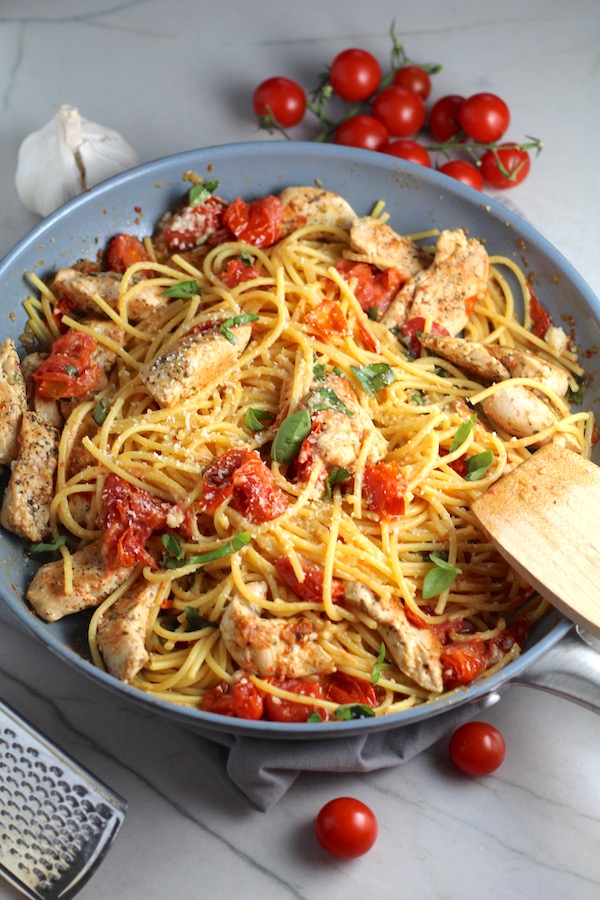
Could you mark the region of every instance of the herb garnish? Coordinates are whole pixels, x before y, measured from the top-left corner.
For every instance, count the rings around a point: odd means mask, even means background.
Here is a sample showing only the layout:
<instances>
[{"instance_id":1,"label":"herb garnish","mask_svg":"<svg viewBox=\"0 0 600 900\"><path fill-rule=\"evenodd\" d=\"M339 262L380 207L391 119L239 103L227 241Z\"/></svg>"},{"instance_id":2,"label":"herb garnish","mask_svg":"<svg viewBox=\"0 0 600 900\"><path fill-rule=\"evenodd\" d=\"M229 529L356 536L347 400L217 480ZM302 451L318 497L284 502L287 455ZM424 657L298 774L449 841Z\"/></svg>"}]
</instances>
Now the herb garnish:
<instances>
[{"instance_id":1,"label":"herb garnish","mask_svg":"<svg viewBox=\"0 0 600 900\"><path fill-rule=\"evenodd\" d=\"M307 408L303 408L287 417L282 423L276 433L271 450L271 458L275 461L283 463L290 463L295 459L305 438L310 434L311 426L310 414Z\"/></svg>"},{"instance_id":2,"label":"herb garnish","mask_svg":"<svg viewBox=\"0 0 600 900\"><path fill-rule=\"evenodd\" d=\"M271 421L274 419L274 415L269 411L257 408L249 407L246 412L244 420L245 427L252 431L260 431L264 430L265 426L263 423Z\"/></svg>"},{"instance_id":3,"label":"herb garnish","mask_svg":"<svg viewBox=\"0 0 600 900\"><path fill-rule=\"evenodd\" d=\"M440 594L451 586L457 575L462 573L461 569L449 563L436 553L429 553L429 560L435 565L427 573L423 581L422 590L422 595L423 599L429 599Z\"/></svg>"},{"instance_id":4,"label":"herb garnish","mask_svg":"<svg viewBox=\"0 0 600 900\"><path fill-rule=\"evenodd\" d=\"M381 642L379 653L376 661L373 667L371 677L371 681L373 685L376 685L380 679L386 652L386 648L385 643Z\"/></svg>"},{"instance_id":5,"label":"herb garnish","mask_svg":"<svg viewBox=\"0 0 600 900\"><path fill-rule=\"evenodd\" d=\"M391 366L386 363L374 363L359 367L351 366L352 370L362 386L370 396L374 396L377 392L388 385L392 384L396 380L396 376Z\"/></svg>"},{"instance_id":6,"label":"herb garnish","mask_svg":"<svg viewBox=\"0 0 600 900\"><path fill-rule=\"evenodd\" d=\"M196 184L189 190L188 197L189 205L193 207L204 203L217 189L219 185L219 180L214 180L200 184Z\"/></svg>"},{"instance_id":7,"label":"herb garnish","mask_svg":"<svg viewBox=\"0 0 600 900\"><path fill-rule=\"evenodd\" d=\"M51 541L45 542L31 543L29 550L30 554L37 555L56 552L59 548L65 544L67 540L66 536L59 536Z\"/></svg>"},{"instance_id":8,"label":"herb garnish","mask_svg":"<svg viewBox=\"0 0 600 900\"><path fill-rule=\"evenodd\" d=\"M327 478L325 484L325 488L323 496L323 500L330 500L332 492L332 487L337 483L345 481L351 478L350 472L343 468L336 468Z\"/></svg>"},{"instance_id":9,"label":"herb garnish","mask_svg":"<svg viewBox=\"0 0 600 900\"><path fill-rule=\"evenodd\" d=\"M452 441L449 449L451 453L460 447L464 442L470 433L477 419L477 415L476 413L467 420L464 420L458 428Z\"/></svg>"},{"instance_id":10,"label":"herb garnish","mask_svg":"<svg viewBox=\"0 0 600 900\"><path fill-rule=\"evenodd\" d=\"M200 294L198 285L196 281L192 279L178 282L162 290L162 294L165 296L178 299L186 299Z\"/></svg>"},{"instance_id":11,"label":"herb garnish","mask_svg":"<svg viewBox=\"0 0 600 900\"><path fill-rule=\"evenodd\" d=\"M163 555L162 566L167 569L173 569L188 565L201 566L213 561L224 558L238 551L251 540L251 535L245 532L240 532L219 547L205 553L185 558L184 552L179 539L172 534L164 534L161 541L167 552Z\"/></svg>"},{"instance_id":12,"label":"herb garnish","mask_svg":"<svg viewBox=\"0 0 600 900\"><path fill-rule=\"evenodd\" d=\"M225 320L220 326L220 332L230 343L235 344L239 338L230 331L230 328L246 324L258 320L258 315L251 313L247 313Z\"/></svg>"},{"instance_id":13,"label":"herb garnish","mask_svg":"<svg viewBox=\"0 0 600 900\"><path fill-rule=\"evenodd\" d=\"M467 458L467 473L464 480L471 481L481 480L493 462L494 456L492 450L487 450Z\"/></svg>"},{"instance_id":14,"label":"herb garnish","mask_svg":"<svg viewBox=\"0 0 600 900\"><path fill-rule=\"evenodd\" d=\"M375 714L372 708L366 704L346 704L338 706L334 712L335 717L342 720L352 720L373 717Z\"/></svg>"}]
</instances>

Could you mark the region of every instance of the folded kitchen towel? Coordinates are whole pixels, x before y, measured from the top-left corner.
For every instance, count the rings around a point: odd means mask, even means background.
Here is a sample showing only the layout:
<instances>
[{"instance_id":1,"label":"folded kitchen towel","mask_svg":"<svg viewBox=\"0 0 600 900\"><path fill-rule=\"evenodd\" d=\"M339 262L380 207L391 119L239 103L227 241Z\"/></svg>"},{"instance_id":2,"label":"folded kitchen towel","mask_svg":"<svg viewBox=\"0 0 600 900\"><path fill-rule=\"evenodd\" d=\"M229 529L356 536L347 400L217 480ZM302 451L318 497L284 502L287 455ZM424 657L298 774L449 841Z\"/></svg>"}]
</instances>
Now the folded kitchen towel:
<instances>
[{"instance_id":1,"label":"folded kitchen towel","mask_svg":"<svg viewBox=\"0 0 600 900\"><path fill-rule=\"evenodd\" d=\"M366 772L397 766L408 761L475 715L479 708L471 704L466 704L415 723L393 729L343 737L337 737L309 740L279 740L239 736L225 733L192 731L173 725L181 739L200 761L205 770L209 770L238 799L255 810L266 811L284 795L301 772Z\"/></svg>"}]
</instances>

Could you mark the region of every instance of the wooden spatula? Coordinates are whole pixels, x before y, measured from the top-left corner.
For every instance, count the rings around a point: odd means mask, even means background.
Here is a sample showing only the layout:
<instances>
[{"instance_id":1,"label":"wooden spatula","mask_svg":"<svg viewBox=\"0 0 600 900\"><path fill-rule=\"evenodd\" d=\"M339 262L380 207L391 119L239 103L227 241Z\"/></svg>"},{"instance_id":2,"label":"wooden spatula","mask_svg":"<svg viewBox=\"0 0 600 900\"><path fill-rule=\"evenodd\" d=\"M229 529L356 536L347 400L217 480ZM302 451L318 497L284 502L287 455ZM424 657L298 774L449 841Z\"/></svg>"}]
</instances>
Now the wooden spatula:
<instances>
[{"instance_id":1,"label":"wooden spatula","mask_svg":"<svg viewBox=\"0 0 600 900\"><path fill-rule=\"evenodd\" d=\"M543 447L501 479L472 504L472 510L481 527L505 559L544 597L567 617L600 639L600 467L571 450L551 444Z\"/></svg>"}]
</instances>

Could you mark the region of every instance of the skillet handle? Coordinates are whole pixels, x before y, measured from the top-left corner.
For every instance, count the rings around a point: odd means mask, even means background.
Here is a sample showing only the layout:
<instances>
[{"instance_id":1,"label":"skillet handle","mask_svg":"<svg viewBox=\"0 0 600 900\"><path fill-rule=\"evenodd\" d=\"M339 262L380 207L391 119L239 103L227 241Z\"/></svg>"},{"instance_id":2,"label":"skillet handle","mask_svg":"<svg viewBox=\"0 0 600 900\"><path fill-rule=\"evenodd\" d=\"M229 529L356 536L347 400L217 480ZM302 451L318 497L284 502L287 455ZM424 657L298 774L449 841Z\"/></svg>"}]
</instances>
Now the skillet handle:
<instances>
[{"instance_id":1,"label":"skillet handle","mask_svg":"<svg viewBox=\"0 0 600 900\"><path fill-rule=\"evenodd\" d=\"M600 712L600 641L578 627L572 629L553 647L512 680L512 684L519 684L544 690L577 703L595 712Z\"/></svg>"}]
</instances>

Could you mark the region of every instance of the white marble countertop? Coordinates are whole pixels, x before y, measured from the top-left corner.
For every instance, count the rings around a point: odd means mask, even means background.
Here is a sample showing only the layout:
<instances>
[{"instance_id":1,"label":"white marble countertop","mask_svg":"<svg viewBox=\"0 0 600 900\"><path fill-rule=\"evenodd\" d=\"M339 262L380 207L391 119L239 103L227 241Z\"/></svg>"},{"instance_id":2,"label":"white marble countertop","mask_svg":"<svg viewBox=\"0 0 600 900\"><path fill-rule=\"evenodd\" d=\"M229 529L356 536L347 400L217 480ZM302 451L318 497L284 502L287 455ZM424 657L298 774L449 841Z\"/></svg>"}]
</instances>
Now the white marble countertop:
<instances>
[{"instance_id":1,"label":"white marble countertop","mask_svg":"<svg viewBox=\"0 0 600 900\"><path fill-rule=\"evenodd\" d=\"M363 775L301 775L280 802L265 814L245 809L208 775L165 723L82 679L30 637L6 610L0 610L0 695L129 801L127 818L112 848L80 896L89 900L219 897L311 900L366 897L471 900L478 897L595 900L600 896L600 717L587 709L546 693L512 685L482 717L502 728L507 742L507 758L496 774L480 780L461 777L449 764L444 740L401 767ZM264 138L255 128L249 100L253 85L273 74L285 74L309 85L339 50L360 45L387 60L391 20L412 58L444 64L434 83L434 96L490 90L503 95L512 109L511 138L532 134L545 142L528 180L507 197L566 257L600 294L600 170L597 159L600 142L600 6L596 0L506 0L501 4L437 0L411 5L382 0L367 6L363 0L307 0L297 5L268 0L223 0L217 5L195 0L52 0L2 0L0 7L0 255L38 221L19 202L13 181L20 140L50 119L61 103L75 104L86 117L120 130L144 161L198 146ZM325 801L346 793L368 802L378 816L381 835L370 854L349 863L338 862L317 847L312 831L313 818ZM0 881L0 898L17 896Z\"/></svg>"}]
</instances>

